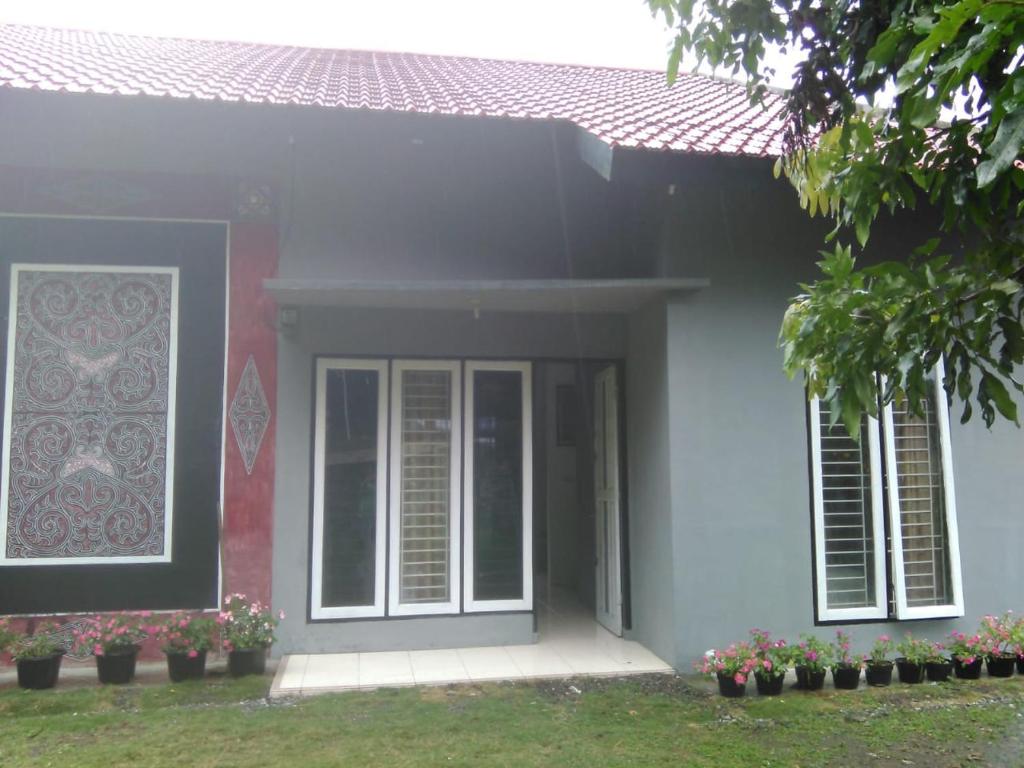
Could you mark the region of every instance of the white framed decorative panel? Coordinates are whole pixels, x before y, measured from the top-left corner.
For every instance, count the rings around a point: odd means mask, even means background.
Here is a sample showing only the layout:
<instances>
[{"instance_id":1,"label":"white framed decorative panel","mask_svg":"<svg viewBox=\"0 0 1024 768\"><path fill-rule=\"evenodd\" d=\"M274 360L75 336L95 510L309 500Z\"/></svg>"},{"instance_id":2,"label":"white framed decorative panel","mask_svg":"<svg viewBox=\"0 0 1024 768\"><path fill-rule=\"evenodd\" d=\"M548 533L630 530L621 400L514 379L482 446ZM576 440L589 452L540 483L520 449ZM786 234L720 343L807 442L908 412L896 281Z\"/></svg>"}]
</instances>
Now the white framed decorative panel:
<instances>
[{"instance_id":1,"label":"white framed decorative panel","mask_svg":"<svg viewBox=\"0 0 1024 768\"><path fill-rule=\"evenodd\" d=\"M20 565L141 563L170 561L173 505L175 399L178 319L178 268L41 264L12 264L11 268L4 411L2 481L0 495L0 565Z\"/></svg>"}]
</instances>

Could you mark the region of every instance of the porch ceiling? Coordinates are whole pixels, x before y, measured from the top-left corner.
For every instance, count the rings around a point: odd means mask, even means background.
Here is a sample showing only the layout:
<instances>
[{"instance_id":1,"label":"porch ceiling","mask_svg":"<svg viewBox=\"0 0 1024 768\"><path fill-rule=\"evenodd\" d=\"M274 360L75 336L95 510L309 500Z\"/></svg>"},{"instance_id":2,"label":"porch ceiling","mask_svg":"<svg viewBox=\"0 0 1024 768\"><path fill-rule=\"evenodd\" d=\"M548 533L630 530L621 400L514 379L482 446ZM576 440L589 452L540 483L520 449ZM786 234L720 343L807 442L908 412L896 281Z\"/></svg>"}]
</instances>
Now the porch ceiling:
<instances>
[{"instance_id":1,"label":"porch ceiling","mask_svg":"<svg viewBox=\"0 0 1024 768\"><path fill-rule=\"evenodd\" d=\"M283 306L337 306L379 308L449 310L453 309L514 312L583 313L628 313L661 296L699 291L711 283L704 278L573 279L530 280L361 280L275 278L264 280L264 288Z\"/></svg>"}]
</instances>

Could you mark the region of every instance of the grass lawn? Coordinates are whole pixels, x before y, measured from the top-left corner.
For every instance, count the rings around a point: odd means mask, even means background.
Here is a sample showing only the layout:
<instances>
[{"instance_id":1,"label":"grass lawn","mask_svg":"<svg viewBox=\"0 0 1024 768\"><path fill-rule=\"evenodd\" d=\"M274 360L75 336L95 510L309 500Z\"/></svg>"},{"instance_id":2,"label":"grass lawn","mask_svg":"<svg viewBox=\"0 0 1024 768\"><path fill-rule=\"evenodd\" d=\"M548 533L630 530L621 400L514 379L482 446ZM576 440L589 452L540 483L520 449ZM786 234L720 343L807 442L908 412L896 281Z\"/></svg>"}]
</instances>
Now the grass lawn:
<instances>
[{"instance_id":1,"label":"grass lawn","mask_svg":"<svg viewBox=\"0 0 1024 768\"><path fill-rule=\"evenodd\" d=\"M534 766L670 765L675 766L904 766L1015 765L1024 763L1024 680L1014 679L840 692L805 693L790 690L778 698L721 699L703 685L672 676L650 676L620 680L585 680L377 691L328 695L296 701L266 701L267 679L217 680L179 685L82 688L41 692L0 689L0 766L278 766L377 765Z\"/></svg>"}]
</instances>

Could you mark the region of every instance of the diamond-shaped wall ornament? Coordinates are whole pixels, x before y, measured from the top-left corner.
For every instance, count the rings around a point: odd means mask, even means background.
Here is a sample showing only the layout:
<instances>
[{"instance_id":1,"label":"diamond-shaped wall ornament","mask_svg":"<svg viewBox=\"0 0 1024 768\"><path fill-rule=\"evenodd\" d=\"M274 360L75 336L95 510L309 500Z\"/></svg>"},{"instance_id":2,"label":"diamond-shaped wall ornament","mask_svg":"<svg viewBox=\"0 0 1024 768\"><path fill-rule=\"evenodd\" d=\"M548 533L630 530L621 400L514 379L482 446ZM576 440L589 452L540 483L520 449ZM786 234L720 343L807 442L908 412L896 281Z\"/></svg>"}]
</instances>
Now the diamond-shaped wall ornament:
<instances>
[{"instance_id":1,"label":"diamond-shaped wall ornament","mask_svg":"<svg viewBox=\"0 0 1024 768\"><path fill-rule=\"evenodd\" d=\"M244 462L247 474L251 474L263 438L269 424L271 413L253 356L249 355L229 410L229 416L237 443Z\"/></svg>"}]
</instances>

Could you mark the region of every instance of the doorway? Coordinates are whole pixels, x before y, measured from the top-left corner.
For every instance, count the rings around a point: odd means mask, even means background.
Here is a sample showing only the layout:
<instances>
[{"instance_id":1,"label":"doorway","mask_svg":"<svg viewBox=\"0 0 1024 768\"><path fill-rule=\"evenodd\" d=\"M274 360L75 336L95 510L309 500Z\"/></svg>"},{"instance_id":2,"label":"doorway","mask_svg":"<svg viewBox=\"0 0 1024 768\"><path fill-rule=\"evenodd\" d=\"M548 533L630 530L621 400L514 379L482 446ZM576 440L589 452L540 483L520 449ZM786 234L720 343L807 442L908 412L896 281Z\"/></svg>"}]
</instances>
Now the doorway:
<instances>
[{"instance_id":1,"label":"doorway","mask_svg":"<svg viewBox=\"0 0 1024 768\"><path fill-rule=\"evenodd\" d=\"M616 635L623 634L623 554L621 459L621 369L617 363L593 361L561 361L536 364L534 388L538 396L535 408L536 481L537 583L537 603L539 610L588 617Z\"/></svg>"}]
</instances>

